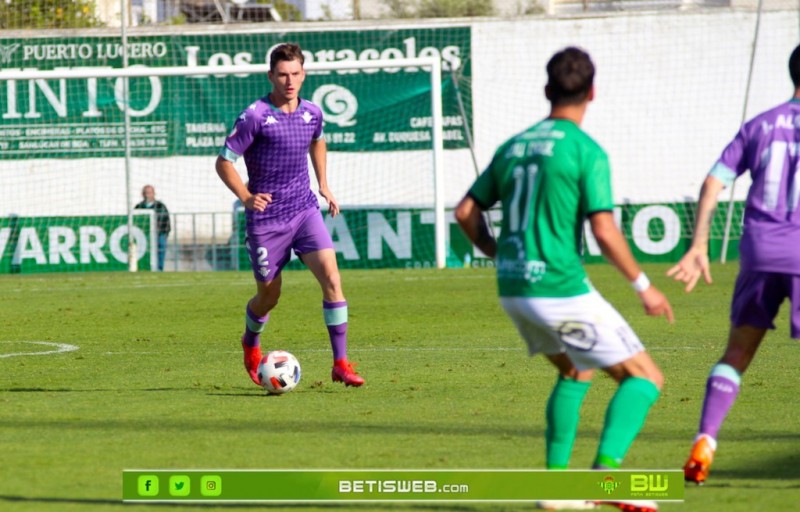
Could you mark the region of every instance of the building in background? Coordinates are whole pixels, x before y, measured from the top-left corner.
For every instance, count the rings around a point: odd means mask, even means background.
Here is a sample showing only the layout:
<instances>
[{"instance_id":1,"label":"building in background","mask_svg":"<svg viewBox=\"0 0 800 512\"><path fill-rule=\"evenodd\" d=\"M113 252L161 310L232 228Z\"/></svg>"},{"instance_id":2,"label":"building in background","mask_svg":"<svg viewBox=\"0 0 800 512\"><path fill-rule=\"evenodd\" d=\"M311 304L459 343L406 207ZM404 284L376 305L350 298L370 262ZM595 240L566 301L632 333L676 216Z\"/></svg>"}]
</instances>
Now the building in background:
<instances>
[{"instance_id":1,"label":"building in background","mask_svg":"<svg viewBox=\"0 0 800 512\"><path fill-rule=\"evenodd\" d=\"M283 0L288 4L292 5L297 8L300 13L303 20L313 21L316 20L348 20L356 18L356 13L359 6L358 4L364 0Z\"/></svg>"}]
</instances>

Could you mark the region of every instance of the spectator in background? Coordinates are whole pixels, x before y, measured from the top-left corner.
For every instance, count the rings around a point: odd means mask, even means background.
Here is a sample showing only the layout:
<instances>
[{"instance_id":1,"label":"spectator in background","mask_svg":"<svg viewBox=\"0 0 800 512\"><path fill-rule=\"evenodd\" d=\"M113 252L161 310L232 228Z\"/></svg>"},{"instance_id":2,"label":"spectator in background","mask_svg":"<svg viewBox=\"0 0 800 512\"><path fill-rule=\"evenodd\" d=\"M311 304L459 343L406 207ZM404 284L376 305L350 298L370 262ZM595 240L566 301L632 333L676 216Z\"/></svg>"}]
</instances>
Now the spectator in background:
<instances>
[{"instance_id":1,"label":"spectator in background","mask_svg":"<svg viewBox=\"0 0 800 512\"><path fill-rule=\"evenodd\" d=\"M169 212L164 203L155 199L155 188L151 185L145 185L142 190L142 194L143 200L135 206L135 209L153 209L155 214L157 233L157 241L158 271L163 271L164 265L167 241L168 236L171 230L170 217Z\"/></svg>"}]
</instances>

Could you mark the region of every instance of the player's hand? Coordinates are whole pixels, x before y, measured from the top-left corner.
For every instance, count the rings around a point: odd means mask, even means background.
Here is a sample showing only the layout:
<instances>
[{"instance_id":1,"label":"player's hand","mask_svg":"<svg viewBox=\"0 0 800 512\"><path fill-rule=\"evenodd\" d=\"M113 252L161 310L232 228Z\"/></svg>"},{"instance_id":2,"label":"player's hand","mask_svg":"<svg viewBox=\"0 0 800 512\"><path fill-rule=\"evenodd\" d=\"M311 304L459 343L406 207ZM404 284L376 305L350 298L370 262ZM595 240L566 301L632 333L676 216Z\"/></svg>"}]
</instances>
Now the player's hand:
<instances>
[{"instance_id":1,"label":"player's hand","mask_svg":"<svg viewBox=\"0 0 800 512\"><path fill-rule=\"evenodd\" d=\"M257 193L253 194L244 201L244 205L247 209L259 212L263 212L266 208L268 204L272 202L272 198L271 194L267 193Z\"/></svg>"},{"instance_id":2,"label":"player's hand","mask_svg":"<svg viewBox=\"0 0 800 512\"><path fill-rule=\"evenodd\" d=\"M691 292L702 275L707 284L711 284L712 280L710 272L710 265L706 250L692 247L687 252L678 263L667 271L667 276L673 277L674 280L686 283L685 292Z\"/></svg>"},{"instance_id":3,"label":"player's hand","mask_svg":"<svg viewBox=\"0 0 800 512\"><path fill-rule=\"evenodd\" d=\"M327 202L329 206L329 211L332 217L334 217L340 213L338 202L330 190L326 189L320 189L319 193Z\"/></svg>"},{"instance_id":4,"label":"player's hand","mask_svg":"<svg viewBox=\"0 0 800 512\"><path fill-rule=\"evenodd\" d=\"M670 323L674 323L674 315L670 304L665 295L654 286L651 286L638 294L643 304L646 314L650 316L666 316L667 321Z\"/></svg>"}]
</instances>

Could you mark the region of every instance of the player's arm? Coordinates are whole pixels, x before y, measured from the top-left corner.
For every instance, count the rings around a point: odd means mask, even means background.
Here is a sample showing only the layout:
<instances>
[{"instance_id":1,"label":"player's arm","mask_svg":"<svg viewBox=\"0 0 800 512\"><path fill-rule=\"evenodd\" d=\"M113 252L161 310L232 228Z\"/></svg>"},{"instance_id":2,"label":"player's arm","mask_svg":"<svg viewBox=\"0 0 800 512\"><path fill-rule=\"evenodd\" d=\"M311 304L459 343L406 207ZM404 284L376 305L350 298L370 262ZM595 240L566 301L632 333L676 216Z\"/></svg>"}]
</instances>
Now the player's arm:
<instances>
[{"instance_id":1,"label":"player's arm","mask_svg":"<svg viewBox=\"0 0 800 512\"><path fill-rule=\"evenodd\" d=\"M265 193L251 194L241 179L232 162L221 155L219 155L215 164L216 172L225 185L231 190L246 208L257 211L264 211L267 206L272 200L271 194Z\"/></svg>"},{"instance_id":2,"label":"player's arm","mask_svg":"<svg viewBox=\"0 0 800 512\"><path fill-rule=\"evenodd\" d=\"M643 304L646 314L653 316L665 315L669 322L673 322L674 318L670 303L664 295L654 286L649 281L634 258L629 246L623 235L617 226L611 211L598 211L590 214L590 221L592 232L605 258L615 266L632 285L638 294Z\"/></svg>"},{"instance_id":3,"label":"player's arm","mask_svg":"<svg viewBox=\"0 0 800 512\"><path fill-rule=\"evenodd\" d=\"M489 257L494 258L497 250L497 244L496 240L490 231L482 210L474 198L468 194L460 201L455 210L455 217L465 234L474 245Z\"/></svg>"},{"instance_id":4,"label":"player's arm","mask_svg":"<svg viewBox=\"0 0 800 512\"><path fill-rule=\"evenodd\" d=\"M717 208L719 193L725 188L725 183L711 173L705 180L702 186L698 202L694 233L691 246L678 263L667 271L667 275L686 284L685 291L690 293L702 275L707 284L712 284L708 254L708 247L712 222Z\"/></svg>"},{"instance_id":5,"label":"player's arm","mask_svg":"<svg viewBox=\"0 0 800 512\"><path fill-rule=\"evenodd\" d=\"M328 202L330 214L335 217L340 211L338 203L328 186L327 179L327 146L324 137L321 137L312 141L309 148L309 153L311 161L319 187L319 194Z\"/></svg>"}]
</instances>

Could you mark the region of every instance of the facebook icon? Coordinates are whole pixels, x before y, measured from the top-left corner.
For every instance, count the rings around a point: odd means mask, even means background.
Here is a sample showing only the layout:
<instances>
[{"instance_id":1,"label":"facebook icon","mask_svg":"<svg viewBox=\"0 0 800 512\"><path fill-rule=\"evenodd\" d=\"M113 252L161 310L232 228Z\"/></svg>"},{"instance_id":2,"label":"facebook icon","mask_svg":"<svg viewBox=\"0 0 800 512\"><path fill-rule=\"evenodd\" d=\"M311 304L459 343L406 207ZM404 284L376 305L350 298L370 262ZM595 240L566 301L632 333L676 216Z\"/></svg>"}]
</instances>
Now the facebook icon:
<instances>
[{"instance_id":1,"label":"facebook icon","mask_svg":"<svg viewBox=\"0 0 800 512\"><path fill-rule=\"evenodd\" d=\"M138 493L141 496L157 496L159 492L159 480L157 476L153 475L142 475L138 477L137 483Z\"/></svg>"}]
</instances>

